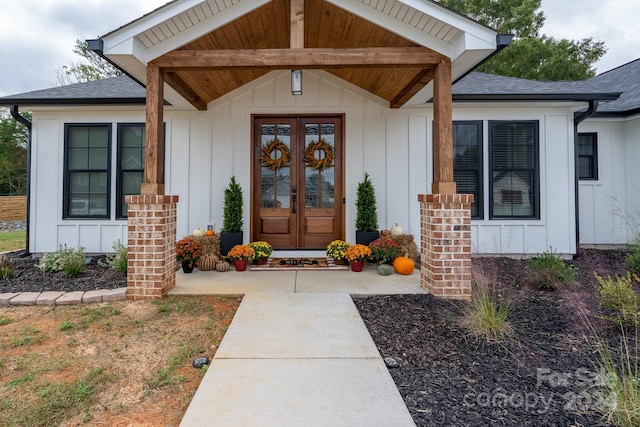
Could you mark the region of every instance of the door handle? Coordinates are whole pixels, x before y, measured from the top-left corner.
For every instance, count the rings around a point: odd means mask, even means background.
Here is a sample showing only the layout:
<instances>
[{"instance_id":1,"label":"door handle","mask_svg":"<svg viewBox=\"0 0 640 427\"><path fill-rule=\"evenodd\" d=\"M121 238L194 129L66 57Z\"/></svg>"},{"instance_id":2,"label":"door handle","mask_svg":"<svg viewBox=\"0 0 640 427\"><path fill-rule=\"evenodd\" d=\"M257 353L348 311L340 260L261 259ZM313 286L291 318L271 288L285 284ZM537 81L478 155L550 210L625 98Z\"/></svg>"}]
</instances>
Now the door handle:
<instances>
[{"instance_id":1,"label":"door handle","mask_svg":"<svg viewBox=\"0 0 640 427\"><path fill-rule=\"evenodd\" d=\"M295 215L296 211L296 206L297 196L296 194L292 194L291 198L292 202L292 211Z\"/></svg>"}]
</instances>

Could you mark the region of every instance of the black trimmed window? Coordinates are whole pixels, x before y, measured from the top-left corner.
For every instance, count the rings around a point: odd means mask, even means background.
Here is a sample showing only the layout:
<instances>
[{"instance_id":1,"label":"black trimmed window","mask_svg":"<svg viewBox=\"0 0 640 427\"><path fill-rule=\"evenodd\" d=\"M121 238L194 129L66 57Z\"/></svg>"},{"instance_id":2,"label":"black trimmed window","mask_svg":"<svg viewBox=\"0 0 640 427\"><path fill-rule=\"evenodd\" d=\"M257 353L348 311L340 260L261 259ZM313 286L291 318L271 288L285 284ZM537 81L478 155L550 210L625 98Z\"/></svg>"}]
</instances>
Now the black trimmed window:
<instances>
[{"instance_id":1,"label":"black trimmed window","mask_svg":"<svg viewBox=\"0 0 640 427\"><path fill-rule=\"evenodd\" d=\"M578 175L580 180L597 180L598 178L597 138L597 133L578 133Z\"/></svg>"},{"instance_id":2,"label":"black trimmed window","mask_svg":"<svg viewBox=\"0 0 640 427\"><path fill-rule=\"evenodd\" d=\"M483 206L483 157L482 136L483 130L482 121L453 121L454 177L458 193L470 194L474 194L474 201L471 207L471 217L474 219L481 219L484 217Z\"/></svg>"},{"instance_id":3,"label":"black trimmed window","mask_svg":"<svg viewBox=\"0 0 640 427\"><path fill-rule=\"evenodd\" d=\"M116 187L118 191L116 195L117 199L116 206L117 218L128 218L128 206L124 201L126 195L139 195L144 173L145 123L119 123L117 131L118 133L118 159Z\"/></svg>"},{"instance_id":4,"label":"black trimmed window","mask_svg":"<svg viewBox=\"0 0 640 427\"><path fill-rule=\"evenodd\" d=\"M110 156L111 124L65 124L65 165L63 207L63 218L110 218Z\"/></svg>"},{"instance_id":5,"label":"black trimmed window","mask_svg":"<svg viewBox=\"0 0 640 427\"><path fill-rule=\"evenodd\" d=\"M490 121L489 125L490 181L490 218L512 218L516 219L527 218L539 219L539 121Z\"/></svg>"}]
</instances>

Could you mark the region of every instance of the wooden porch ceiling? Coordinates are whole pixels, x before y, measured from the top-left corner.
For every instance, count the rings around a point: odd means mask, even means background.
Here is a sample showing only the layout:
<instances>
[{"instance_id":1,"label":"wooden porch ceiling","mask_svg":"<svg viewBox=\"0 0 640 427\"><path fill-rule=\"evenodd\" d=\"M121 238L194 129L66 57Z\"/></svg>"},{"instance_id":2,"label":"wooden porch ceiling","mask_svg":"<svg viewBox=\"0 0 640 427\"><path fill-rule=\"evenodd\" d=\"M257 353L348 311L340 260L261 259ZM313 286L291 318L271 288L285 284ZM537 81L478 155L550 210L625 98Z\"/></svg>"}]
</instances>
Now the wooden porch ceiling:
<instances>
[{"instance_id":1,"label":"wooden porch ceiling","mask_svg":"<svg viewBox=\"0 0 640 427\"><path fill-rule=\"evenodd\" d=\"M165 81L198 109L205 110L209 102L275 69L322 69L388 101L393 109L401 106L433 79L435 64L451 62L449 58L427 49L325 1L317 0L273 0L254 11L174 51L168 53L150 62L149 66L163 68Z\"/></svg>"}]
</instances>

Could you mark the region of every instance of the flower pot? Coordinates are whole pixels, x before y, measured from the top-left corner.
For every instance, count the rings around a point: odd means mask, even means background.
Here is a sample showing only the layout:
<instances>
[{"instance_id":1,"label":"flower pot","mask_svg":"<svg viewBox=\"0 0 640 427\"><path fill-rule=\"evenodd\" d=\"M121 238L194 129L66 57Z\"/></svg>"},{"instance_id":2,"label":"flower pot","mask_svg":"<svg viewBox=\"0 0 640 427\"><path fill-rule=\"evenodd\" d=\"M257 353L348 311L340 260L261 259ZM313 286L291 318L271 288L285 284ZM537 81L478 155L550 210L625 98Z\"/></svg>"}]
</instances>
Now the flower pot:
<instances>
[{"instance_id":1,"label":"flower pot","mask_svg":"<svg viewBox=\"0 0 640 427\"><path fill-rule=\"evenodd\" d=\"M220 252L222 256L227 256L228 253L234 246L242 244L243 240L243 232L242 231L238 232L221 232L220 248Z\"/></svg>"},{"instance_id":2,"label":"flower pot","mask_svg":"<svg viewBox=\"0 0 640 427\"><path fill-rule=\"evenodd\" d=\"M195 263L182 262L182 269L184 273L192 273Z\"/></svg>"},{"instance_id":3,"label":"flower pot","mask_svg":"<svg viewBox=\"0 0 640 427\"><path fill-rule=\"evenodd\" d=\"M337 259L334 258L334 264L337 265L341 265L345 266L349 264L347 260L343 258Z\"/></svg>"},{"instance_id":4,"label":"flower pot","mask_svg":"<svg viewBox=\"0 0 640 427\"><path fill-rule=\"evenodd\" d=\"M372 242L378 238L379 238L379 231L373 231L369 232L356 230L356 244L362 244L366 246L367 246Z\"/></svg>"},{"instance_id":5,"label":"flower pot","mask_svg":"<svg viewBox=\"0 0 640 427\"><path fill-rule=\"evenodd\" d=\"M233 260L234 266L236 271L245 271L247 267L247 260Z\"/></svg>"},{"instance_id":6,"label":"flower pot","mask_svg":"<svg viewBox=\"0 0 640 427\"><path fill-rule=\"evenodd\" d=\"M268 260L268 258L266 257L261 257L263 258L258 258L253 260L253 265L266 265Z\"/></svg>"},{"instance_id":7,"label":"flower pot","mask_svg":"<svg viewBox=\"0 0 640 427\"><path fill-rule=\"evenodd\" d=\"M362 260L354 260L356 261L351 261L350 264L351 270L354 272L361 272L363 269L364 265L364 261Z\"/></svg>"}]
</instances>

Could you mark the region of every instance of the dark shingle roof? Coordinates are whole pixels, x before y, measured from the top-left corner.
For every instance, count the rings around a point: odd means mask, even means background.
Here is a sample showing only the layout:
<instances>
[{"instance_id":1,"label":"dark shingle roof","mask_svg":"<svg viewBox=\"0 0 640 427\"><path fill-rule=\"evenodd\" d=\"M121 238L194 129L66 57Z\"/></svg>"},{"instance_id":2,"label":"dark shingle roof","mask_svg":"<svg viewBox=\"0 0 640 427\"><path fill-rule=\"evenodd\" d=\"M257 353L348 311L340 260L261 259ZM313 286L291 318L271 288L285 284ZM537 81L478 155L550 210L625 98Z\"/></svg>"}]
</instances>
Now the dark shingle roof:
<instances>
[{"instance_id":1,"label":"dark shingle roof","mask_svg":"<svg viewBox=\"0 0 640 427\"><path fill-rule=\"evenodd\" d=\"M122 75L117 77L33 91L4 97L0 97L0 105L111 105L134 104L144 105L146 101L146 91L144 87L127 76Z\"/></svg>"},{"instance_id":2,"label":"dark shingle roof","mask_svg":"<svg viewBox=\"0 0 640 427\"><path fill-rule=\"evenodd\" d=\"M603 73L587 81L592 89L597 90L601 88L608 88L608 90L618 91L622 93L619 99L599 106L598 113L607 114L628 115L640 113L640 58L626 64Z\"/></svg>"}]
</instances>

